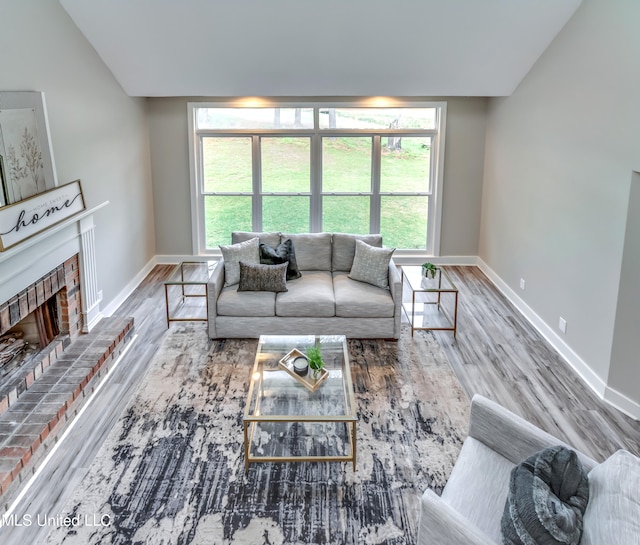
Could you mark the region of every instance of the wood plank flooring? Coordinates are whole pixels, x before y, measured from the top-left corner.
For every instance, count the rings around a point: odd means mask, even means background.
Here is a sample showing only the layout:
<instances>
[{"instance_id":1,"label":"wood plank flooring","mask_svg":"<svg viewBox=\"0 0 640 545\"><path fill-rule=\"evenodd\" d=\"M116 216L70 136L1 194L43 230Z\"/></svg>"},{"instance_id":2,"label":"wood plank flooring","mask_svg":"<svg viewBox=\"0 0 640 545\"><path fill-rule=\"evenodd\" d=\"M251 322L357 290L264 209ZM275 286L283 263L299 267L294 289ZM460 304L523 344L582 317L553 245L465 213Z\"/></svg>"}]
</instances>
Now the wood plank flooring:
<instances>
[{"instance_id":1,"label":"wood plank flooring","mask_svg":"<svg viewBox=\"0 0 640 545\"><path fill-rule=\"evenodd\" d=\"M621 448L640 456L640 424L598 398L570 366L524 317L497 289L477 267L447 267L447 271L460 293L458 332L456 341L450 333L440 332L435 333L463 387L470 396L478 392L492 399L598 460L602 460Z\"/></svg>"},{"instance_id":2,"label":"wood plank flooring","mask_svg":"<svg viewBox=\"0 0 640 545\"><path fill-rule=\"evenodd\" d=\"M457 339L449 332L436 332L437 337L461 383L468 394L480 393L493 399L597 459L602 460L620 447L640 455L640 424L598 399L555 351L499 292L477 267L446 267L460 291L459 322ZM134 317L138 338L115 371L110 375L93 403L80 417L69 435L27 492L15 512L19 515L26 513L59 514L76 484L82 480L100 446L144 378L146 368L166 332L163 282L173 269L173 265L162 265L155 268L115 314ZM6 544L41 543L49 528L33 526L29 528L0 527L0 542Z\"/></svg>"}]
</instances>

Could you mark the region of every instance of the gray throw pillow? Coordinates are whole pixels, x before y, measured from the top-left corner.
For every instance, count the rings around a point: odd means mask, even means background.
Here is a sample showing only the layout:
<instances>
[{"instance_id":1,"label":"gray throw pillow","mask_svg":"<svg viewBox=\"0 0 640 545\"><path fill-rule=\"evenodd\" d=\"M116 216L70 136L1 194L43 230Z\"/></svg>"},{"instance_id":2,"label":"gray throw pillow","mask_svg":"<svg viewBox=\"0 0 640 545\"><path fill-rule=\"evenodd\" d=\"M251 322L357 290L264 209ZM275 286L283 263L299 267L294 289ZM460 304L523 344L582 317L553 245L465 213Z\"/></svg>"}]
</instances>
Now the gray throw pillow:
<instances>
[{"instance_id":1,"label":"gray throw pillow","mask_svg":"<svg viewBox=\"0 0 640 545\"><path fill-rule=\"evenodd\" d=\"M242 261L249 264L259 264L259 239L255 237L245 241L230 245L219 246L224 260L225 272L225 286L230 286L238 283L240 279L240 271L239 262Z\"/></svg>"},{"instance_id":2,"label":"gray throw pillow","mask_svg":"<svg viewBox=\"0 0 640 545\"><path fill-rule=\"evenodd\" d=\"M356 240L355 253L352 267L348 276L352 279L368 283L381 288L388 289L389 263L395 248L380 248L371 246L361 240Z\"/></svg>"},{"instance_id":3,"label":"gray throw pillow","mask_svg":"<svg viewBox=\"0 0 640 545\"><path fill-rule=\"evenodd\" d=\"M283 292L287 292L286 281L287 262L277 265L247 264L242 261L239 263L240 269L240 277L238 291L260 291Z\"/></svg>"},{"instance_id":4,"label":"gray throw pillow","mask_svg":"<svg viewBox=\"0 0 640 545\"><path fill-rule=\"evenodd\" d=\"M261 264L273 265L288 262L287 274L286 279L289 280L300 278L302 275L298 267L293 243L291 239L286 239L274 248L269 245L261 242L259 246L260 260Z\"/></svg>"},{"instance_id":5,"label":"gray throw pillow","mask_svg":"<svg viewBox=\"0 0 640 545\"><path fill-rule=\"evenodd\" d=\"M533 455L515 467L511 472L508 495L501 521L501 528L504 545L579 545L583 527L583 517L589 498L589 487L587 474L574 451L561 446L555 446L543 450Z\"/></svg>"}]
</instances>

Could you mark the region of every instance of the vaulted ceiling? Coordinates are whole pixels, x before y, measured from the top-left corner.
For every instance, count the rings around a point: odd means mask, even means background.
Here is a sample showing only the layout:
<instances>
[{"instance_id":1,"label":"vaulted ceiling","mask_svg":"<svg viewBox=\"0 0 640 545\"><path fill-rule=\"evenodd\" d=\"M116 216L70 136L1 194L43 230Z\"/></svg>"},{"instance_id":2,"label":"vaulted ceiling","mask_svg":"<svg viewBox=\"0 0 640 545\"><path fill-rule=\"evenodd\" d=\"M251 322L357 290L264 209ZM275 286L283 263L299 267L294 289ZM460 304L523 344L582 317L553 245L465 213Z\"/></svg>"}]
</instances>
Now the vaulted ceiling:
<instances>
[{"instance_id":1,"label":"vaulted ceiling","mask_svg":"<svg viewBox=\"0 0 640 545\"><path fill-rule=\"evenodd\" d=\"M503 96L511 94L580 4L581 0L160 0L58 0L130 96Z\"/></svg>"}]
</instances>

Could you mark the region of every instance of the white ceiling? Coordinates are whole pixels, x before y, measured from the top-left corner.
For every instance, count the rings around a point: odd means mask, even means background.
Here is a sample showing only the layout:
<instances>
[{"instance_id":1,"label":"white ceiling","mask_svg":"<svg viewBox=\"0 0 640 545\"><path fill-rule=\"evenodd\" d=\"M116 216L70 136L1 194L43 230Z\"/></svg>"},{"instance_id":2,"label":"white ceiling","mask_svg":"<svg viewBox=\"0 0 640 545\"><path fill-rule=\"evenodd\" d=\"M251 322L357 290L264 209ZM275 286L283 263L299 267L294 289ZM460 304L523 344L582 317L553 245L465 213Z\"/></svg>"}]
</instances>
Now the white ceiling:
<instances>
[{"instance_id":1,"label":"white ceiling","mask_svg":"<svg viewBox=\"0 0 640 545\"><path fill-rule=\"evenodd\" d=\"M148 0L58 0L130 96L501 96L510 95L580 4L581 0Z\"/></svg>"}]
</instances>

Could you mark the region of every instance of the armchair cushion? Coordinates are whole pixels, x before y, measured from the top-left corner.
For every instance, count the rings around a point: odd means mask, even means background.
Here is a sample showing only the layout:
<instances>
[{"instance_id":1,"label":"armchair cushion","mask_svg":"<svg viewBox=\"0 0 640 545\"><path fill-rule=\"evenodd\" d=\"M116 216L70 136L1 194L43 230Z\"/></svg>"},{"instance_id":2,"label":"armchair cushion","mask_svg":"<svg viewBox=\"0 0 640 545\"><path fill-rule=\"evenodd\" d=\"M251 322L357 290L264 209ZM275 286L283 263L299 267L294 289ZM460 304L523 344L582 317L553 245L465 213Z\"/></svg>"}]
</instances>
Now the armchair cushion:
<instances>
[{"instance_id":1,"label":"armchair cushion","mask_svg":"<svg viewBox=\"0 0 640 545\"><path fill-rule=\"evenodd\" d=\"M597 545L612 543L619 545L640 545L640 459L627 451L619 450L589 473L589 482L590 498L584 517L584 529L581 545Z\"/></svg>"},{"instance_id":2,"label":"armchair cushion","mask_svg":"<svg viewBox=\"0 0 640 545\"><path fill-rule=\"evenodd\" d=\"M491 538L491 543L501 543L500 521L508 492L510 473L515 464L473 437L467 437L441 496L442 500L447 504L470 524L476 527ZM431 543L422 539L421 545Z\"/></svg>"},{"instance_id":3,"label":"armchair cushion","mask_svg":"<svg viewBox=\"0 0 640 545\"><path fill-rule=\"evenodd\" d=\"M589 489L587 476L575 452L562 446L556 446L542 450L515 466L510 475L509 492L502 517L501 528L505 545L528 545L533 542L539 545L578 545L582 534L583 516L589 497Z\"/></svg>"}]
</instances>

